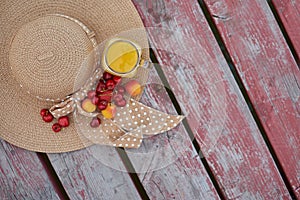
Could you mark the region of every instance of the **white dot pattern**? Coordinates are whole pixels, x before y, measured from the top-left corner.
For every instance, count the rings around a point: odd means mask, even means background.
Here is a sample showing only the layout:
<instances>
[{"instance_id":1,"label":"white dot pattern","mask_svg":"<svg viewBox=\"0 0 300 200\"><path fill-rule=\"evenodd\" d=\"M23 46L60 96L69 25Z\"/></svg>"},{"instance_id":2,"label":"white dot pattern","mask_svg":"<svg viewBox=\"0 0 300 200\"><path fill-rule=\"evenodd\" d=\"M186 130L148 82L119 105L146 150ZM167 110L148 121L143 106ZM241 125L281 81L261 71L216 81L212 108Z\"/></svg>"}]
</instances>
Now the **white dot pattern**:
<instances>
[{"instance_id":1,"label":"white dot pattern","mask_svg":"<svg viewBox=\"0 0 300 200\"><path fill-rule=\"evenodd\" d=\"M49 109L50 113L56 118L59 118L60 116L64 116L69 114L73 112L76 106L74 101L70 98L65 100L60 103L53 106Z\"/></svg>"},{"instance_id":2,"label":"white dot pattern","mask_svg":"<svg viewBox=\"0 0 300 200\"><path fill-rule=\"evenodd\" d=\"M155 135L169 130L175 127L179 123L180 123L184 116L175 116L155 110L152 108L148 107L143 104L136 101L130 98L127 105L129 106L118 108L118 113L114 120L115 123L121 126L121 128L128 131L133 130L141 129L141 132L146 135Z\"/></svg>"},{"instance_id":3,"label":"white dot pattern","mask_svg":"<svg viewBox=\"0 0 300 200\"><path fill-rule=\"evenodd\" d=\"M90 123L91 117L86 116L79 113L75 118L77 120L76 125L80 128L80 132L84 135L84 137L96 144L108 145L110 146L130 148L139 148L143 140L143 135L155 135L167 131L176 126L183 118L183 116L177 116L169 115L153 109L142 104L132 99L128 103L129 106L125 107L118 108L117 112L120 113L112 120L101 118L101 125L97 128L91 128ZM141 111L147 114L145 115L139 115ZM130 115L130 109L133 112ZM140 111L135 111L136 109Z\"/></svg>"},{"instance_id":4,"label":"white dot pattern","mask_svg":"<svg viewBox=\"0 0 300 200\"><path fill-rule=\"evenodd\" d=\"M119 147L134 148L138 148L141 144L142 140L142 134L135 131L130 132L126 132L126 131L122 129L111 120L103 118L101 118L101 124L98 128L93 128L90 126L90 122L91 118L86 116L82 115L79 113L75 118L76 120L76 124L83 136L91 141L95 144L107 145L112 146Z\"/></svg>"}]
</instances>

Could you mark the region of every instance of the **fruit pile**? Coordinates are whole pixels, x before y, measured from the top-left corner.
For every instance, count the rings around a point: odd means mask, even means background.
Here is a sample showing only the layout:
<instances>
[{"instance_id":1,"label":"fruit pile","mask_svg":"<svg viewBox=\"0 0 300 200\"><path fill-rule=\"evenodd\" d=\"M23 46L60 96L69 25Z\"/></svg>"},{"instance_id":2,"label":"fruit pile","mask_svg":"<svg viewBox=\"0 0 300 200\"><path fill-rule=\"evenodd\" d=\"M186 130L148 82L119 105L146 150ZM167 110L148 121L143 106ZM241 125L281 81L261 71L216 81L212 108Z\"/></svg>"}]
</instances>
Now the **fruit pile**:
<instances>
[{"instance_id":1,"label":"fruit pile","mask_svg":"<svg viewBox=\"0 0 300 200\"><path fill-rule=\"evenodd\" d=\"M58 118L57 122L52 125L52 129L54 132L58 132L61 131L62 128L70 126L69 125L69 120L68 116L62 116ZM54 118L52 114L50 113L48 109L43 109L40 111L40 115L42 116L43 121L47 122L48 123L52 122Z\"/></svg>"},{"instance_id":2,"label":"fruit pile","mask_svg":"<svg viewBox=\"0 0 300 200\"><path fill-rule=\"evenodd\" d=\"M140 94L142 90L140 84L135 80L131 80L123 86L121 85L122 79L120 76L116 76L111 74L107 72L104 72L97 85L95 90L89 91L86 98L81 102L81 108L86 112L90 113L97 112L101 113L103 117L107 119L113 119L116 113L116 107L123 107L127 104L126 100L125 95L136 96ZM97 127L101 124L101 120L97 117L94 117L90 123L91 127Z\"/></svg>"},{"instance_id":3,"label":"fruit pile","mask_svg":"<svg viewBox=\"0 0 300 200\"><path fill-rule=\"evenodd\" d=\"M95 90L91 90L87 92L87 96L82 100L80 105L83 111L90 113L99 113L99 115L91 120L90 126L94 128L99 127L101 123L101 119L99 118L100 112L103 117L107 119L111 119L115 117L117 107L123 107L127 105L126 99L126 95L133 97L141 94L142 90L140 83L136 80L130 80L125 84L121 86L122 77L113 75L105 71L97 84L97 85ZM54 132L59 132L63 127L67 127L69 124L69 120L67 116L64 116L59 118L57 123L53 124L52 128ZM53 117L50 112L46 109L41 109L41 116L45 122L53 122Z\"/></svg>"}]
</instances>

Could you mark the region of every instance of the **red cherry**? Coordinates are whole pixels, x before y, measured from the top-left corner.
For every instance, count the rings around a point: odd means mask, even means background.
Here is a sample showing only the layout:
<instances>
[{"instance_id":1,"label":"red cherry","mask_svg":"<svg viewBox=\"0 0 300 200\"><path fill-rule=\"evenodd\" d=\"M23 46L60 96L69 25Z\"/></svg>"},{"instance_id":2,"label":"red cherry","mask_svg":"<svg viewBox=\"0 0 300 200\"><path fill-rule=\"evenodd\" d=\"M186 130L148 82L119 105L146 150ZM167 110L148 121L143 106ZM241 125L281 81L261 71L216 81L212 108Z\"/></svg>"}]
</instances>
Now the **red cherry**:
<instances>
[{"instance_id":1,"label":"red cherry","mask_svg":"<svg viewBox=\"0 0 300 200\"><path fill-rule=\"evenodd\" d=\"M122 107L126 106L127 103L125 99L123 98L119 101L115 102L115 103L118 107Z\"/></svg>"},{"instance_id":2,"label":"red cherry","mask_svg":"<svg viewBox=\"0 0 300 200\"><path fill-rule=\"evenodd\" d=\"M96 128L100 126L101 122L101 119L97 118L99 117L94 117L90 123L90 125L92 128Z\"/></svg>"},{"instance_id":3,"label":"red cherry","mask_svg":"<svg viewBox=\"0 0 300 200\"><path fill-rule=\"evenodd\" d=\"M106 90L108 91L101 92L99 95L100 100L106 100L107 102L111 102L112 95L113 91L111 90Z\"/></svg>"},{"instance_id":4,"label":"red cherry","mask_svg":"<svg viewBox=\"0 0 300 200\"><path fill-rule=\"evenodd\" d=\"M98 93L98 94L104 91L106 87L104 80L100 79L102 80L99 80L99 82L96 88L96 93Z\"/></svg>"},{"instance_id":5,"label":"red cherry","mask_svg":"<svg viewBox=\"0 0 300 200\"><path fill-rule=\"evenodd\" d=\"M106 89L111 90L113 90L114 89L116 84L115 83L113 80L110 79L106 81Z\"/></svg>"},{"instance_id":6,"label":"red cherry","mask_svg":"<svg viewBox=\"0 0 300 200\"><path fill-rule=\"evenodd\" d=\"M122 78L119 76L114 76L113 78L113 82L114 81L116 85L121 82Z\"/></svg>"},{"instance_id":7,"label":"red cherry","mask_svg":"<svg viewBox=\"0 0 300 200\"><path fill-rule=\"evenodd\" d=\"M108 80L113 78L113 75L107 72L104 72L103 74L103 78L104 80Z\"/></svg>"},{"instance_id":8,"label":"red cherry","mask_svg":"<svg viewBox=\"0 0 300 200\"><path fill-rule=\"evenodd\" d=\"M119 93L115 94L113 96L113 101L117 102L123 99L123 95Z\"/></svg>"},{"instance_id":9,"label":"red cherry","mask_svg":"<svg viewBox=\"0 0 300 200\"><path fill-rule=\"evenodd\" d=\"M87 93L87 97L90 99L94 99L92 98L96 95L96 91L90 91Z\"/></svg>"},{"instance_id":10,"label":"red cherry","mask_svg":"<svg viewBox=\"0 0 300 200\"><path fill-rule=\"evenodd\" d=\"M48 123L52 122L54 117L53 116L49 111L47 114L42 117L43 120Z\"/></svg>"},{"instance_id":11,"label":"red cherry","mask_svg":"<svg viewBox=\"0 0 300 200\"><path fill-rule=\"evenodd\" d=\"M60 124L58 123L56 123L52 125L52 130L57 133L57 132L61 131L61 127L62 128Z\"/></svg>"},{"instance_id":12,"label":"red cherry","mask_svg":"<svg viewBox=\"0 0 300 200\"><path fill-rule=\"evenodd\" d=\"M109 103L105 100L100 100L97 107L98 107L99 110L105 110L107 108L108 104Z\"/></svg>"},{"instance_id":13,"label":"red cherry","mask_svg":"<svg viewBox=\"0 0 300 200\"><path fill-rule=\"evenodd\" d=\"M117 92L121 94L124 94L126 90L125 89L123 86L119 86L117 89Z\"/></svg>"},{"instance_id":14,"label":"red cherry","mask_svg":"<svg viewBox=\"0 0 300 200\"><path fill-rule=\"evenodd\" d=\"M40 114L42 117L48 114L49 110L47 109L42 109L40 112Z\"/></svg>"},{"instance_id":15,"label":"red cherry","mask_svg":"<svg viewBox=\"0 0 300 200\"><path fill-rule=\"evenodd\" d=\"M69 125L69 120L68 116L63 116L58 119L58 124L62 127L68 127Z\"/></svg>"},{"instance_id":16,"label":"red cherry","mask_svg":"<svg viewBox=\"0 0 300 200\"><path fill-rule=\"evenodd\" d=\"M95 105L97 105L99 102L100 98L98 96L94 96L92 99L92 103Z\"/></svg>"}]
</instances>

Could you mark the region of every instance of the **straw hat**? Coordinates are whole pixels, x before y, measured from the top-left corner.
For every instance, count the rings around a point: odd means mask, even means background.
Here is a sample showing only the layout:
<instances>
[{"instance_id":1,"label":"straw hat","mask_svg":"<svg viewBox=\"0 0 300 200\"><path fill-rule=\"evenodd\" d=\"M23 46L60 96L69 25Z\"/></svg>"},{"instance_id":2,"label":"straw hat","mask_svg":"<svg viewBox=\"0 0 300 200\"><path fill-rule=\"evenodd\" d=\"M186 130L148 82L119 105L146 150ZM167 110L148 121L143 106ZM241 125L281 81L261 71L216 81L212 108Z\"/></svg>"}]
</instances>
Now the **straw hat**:
<instances>
[{"instance_id":1,"label":"straw hat","mask_svg":"<svg viewBox=\"0 0 300 200\"><path fill-rule=\"evenodd\" d=\"M78 0L64 0L58 1L38 0L20 0L16 1L8 0L0 5L0 25L1 29L0 36L0 62L1 68L0 89L1 93L0 120L0 137L13 144L26 149L42 152L65 152L80 149L90 144L88 141L84 141L78 135L73 122L68 128L61 132L55 134L51 129L51 124L43 122L39 113L42 108L50 108L53 104L52 100L61 99L73 91L74 81L83 60L92 50L94 46L122 31L144 27L138 14L130 0L88 0L84 1ZM147 41L146 36L140 40Z\"/></svg>"}]
</instances>

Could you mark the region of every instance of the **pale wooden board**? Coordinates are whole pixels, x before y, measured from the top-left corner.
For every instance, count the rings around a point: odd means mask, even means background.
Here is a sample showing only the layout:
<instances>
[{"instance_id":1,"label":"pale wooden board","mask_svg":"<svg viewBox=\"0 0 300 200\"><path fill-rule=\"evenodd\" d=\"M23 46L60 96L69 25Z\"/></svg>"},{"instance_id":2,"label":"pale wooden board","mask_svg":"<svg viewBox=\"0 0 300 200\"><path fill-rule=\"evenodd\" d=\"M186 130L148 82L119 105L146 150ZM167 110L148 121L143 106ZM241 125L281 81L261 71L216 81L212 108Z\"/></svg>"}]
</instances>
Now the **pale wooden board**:
<instances>
[{"instance_id":1,"label":"pale wooden board","mask_svg":"<svg viewBox=\"0 0 300 200\"><path fill-rule=\"evenodd\" d=\"M285 29L286 30L291 41L295 49L299 59L300 53L300 27L299 23L300 13L300 1L298 0L274 0L272 1L283 24ZM300 64L300 60L299 60L297 61L299 66Z\"/></svg>"},{"instance_id":2,"label":"pale wooden board","mask_svg":"<svg viewBox=\"0 0 300 200\"><path fill-rule=\"evenodd\" d=\"M200 9L196 0L180 0L167 1L157 0L155 1L134 1L146 26L155 27L148 31L153 45L157 48L156 53L160 63L164 65L163 70L183 110L187 115L188 121L197 138L213 172L222 188L227 199L272 199L289 198L289 194L274 163L262 137L232 76L228 66ZM165 30L156 30L161 28Z\"/></svg>"},{"instance_id":3,"label":"pale wooden board","mask_svg":"<svg viewBox=\"0 0 300 200\"><path fill-rule=\"evenodd\" d=\"M142 146L138 149L127 150L128 156L137 172L140 172L139 177L150 199L219 199L219 198L209 177L201 161L199 156L193 147L188 135L181 123L177 127L165 133L159 135L144 139ZM141 100L142 103L155 109L174 115L176 112L171 101L154 68L150 71L150 75Z\"/></svg>"},{"instance_id":4,"label":"pale wooden board","mask_svg":"<svg viewBox=\"0 0 300 200\"><path fill-rule=\"evenodd\" d=\"M213 15L221 16L225 19L214 18L241 78L244 84L272 145L287 176L298 198L300 198L300 153L299 149L300 141L300 72L295 62L276 21L265 0L261 0L245 1L238 3L229 0L218 2L211 0L206 0L210 10ZM291 7L297 10L296 1L284 1L284 6L290 7L285 12L284 16L289 18L291 15L292 26L289 27L291 37L295 43L295 47L299 48L300 30L299 12L294 12Z\"/></svg>"},{"instance_id":5,"label":"pale wooden board","mask_svg":"<svg viewBox=\"0 0 300 200\"><path fill-rule=\"evenodd\" d=\"M71 199L141 199L121 160L114 147L110 147L96 145L82 150L67 153L55 154L47 154L55 170L67 193Z\"/></svg>"},{"instance_id":6,"label":"pale wooden board","mask_svg":"<svg viewBox=\"0 0 300 200\"><path fill-rule=\"evenodd\" d=\"M49 179L47 174L36 153L32 152L13 146L2 140L0 142L0 199L4 200L19 199L30 199L34 200L41 199L60 199Z\"/></svg>"}]
</instances>

